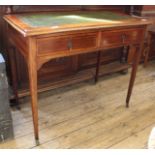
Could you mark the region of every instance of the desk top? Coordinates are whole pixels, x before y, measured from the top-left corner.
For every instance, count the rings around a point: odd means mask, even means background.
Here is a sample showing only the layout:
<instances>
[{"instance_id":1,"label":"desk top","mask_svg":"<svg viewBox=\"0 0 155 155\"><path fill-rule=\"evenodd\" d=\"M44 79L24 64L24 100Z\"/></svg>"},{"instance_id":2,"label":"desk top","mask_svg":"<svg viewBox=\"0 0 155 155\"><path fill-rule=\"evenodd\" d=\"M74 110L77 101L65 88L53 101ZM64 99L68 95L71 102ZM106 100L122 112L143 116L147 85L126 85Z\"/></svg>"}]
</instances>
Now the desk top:
<instances>
[{"instance_id":1,"label":"desk top","mask_svg":"<svg viewBox=\"0 0 155 155\"><path fill-rule=\"evenodd\" d=\"M4 16L4 19L17 30L25 36L30 36L43 34L59 32L83 29L102 28L107 28L117 26L141 25L149 24L147 23L149 22L145 19L141 19L133 17L123 14L111 12L104 11L100 12L90 11L88 12L59 12L37 13L17 14L8 15Z\"/></svg>"}]
</instances>

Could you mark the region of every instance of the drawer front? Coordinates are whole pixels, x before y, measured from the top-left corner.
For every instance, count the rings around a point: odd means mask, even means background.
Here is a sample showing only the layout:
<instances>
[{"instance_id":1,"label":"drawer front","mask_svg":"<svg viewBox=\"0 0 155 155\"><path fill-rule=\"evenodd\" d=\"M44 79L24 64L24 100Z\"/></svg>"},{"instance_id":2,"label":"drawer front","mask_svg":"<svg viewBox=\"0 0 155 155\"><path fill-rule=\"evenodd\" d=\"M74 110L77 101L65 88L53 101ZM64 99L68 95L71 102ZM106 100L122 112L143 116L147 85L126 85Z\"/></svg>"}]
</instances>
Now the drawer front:
<instances>
[{"instance_id":1,"label":"drawer front","mask_svg":"<svg viewBox=\"0 0 155 155\"><path fill-rule=\"evenodd\" d=\"M71 42L72 46L71 51L73 52L75 51L79 51L77 50L82 51L89 50L93 49L97 47L97 42L98 36L97 38L97 33L94 33L90 34L86 34L74 36L72 38L72 44Z\"/></svg>"},{"instance_id":2,"label":"drawer front","mask_svg":"<svg viewBox=\"0 0 155 155\"><path fill-rule=\"evenodd\" d=\"M81 34L71 35L50 37L45 38L41 38L37 39L37 47L38 55L52 54L58 54L62 53L68 55L70 51L71 52L81 51L89 50L93 49L97 47L97 33L84 34L85 33Z\"/></svg>"},{"instance_id":3,"label":"drawer front","mask_svg":"<svg viewBox=\"0 0 155 155\"><path fill-rule=\"evenodd\" d=\"M38 55L43 55L51 53L66 52L69 50L67 44L68 46L69 39L70 41L69 37L65 36L61 36L63 37L53 37L43 38L37 39L37 47Z\"/></svg>"},{"instance_id":4,"label":"drawer front","mask_svg":"<svg viewBox=\"0 0 155 155\"><path fill-rule=\"evenodd\" d=\"M101 39L101 47L119 46L125 45L126 44L133 43L131 44L141 42L143 38L143 29L125 29L127 30L122 30L110 31L102 32Z\"/></svg>"}]
</instances>

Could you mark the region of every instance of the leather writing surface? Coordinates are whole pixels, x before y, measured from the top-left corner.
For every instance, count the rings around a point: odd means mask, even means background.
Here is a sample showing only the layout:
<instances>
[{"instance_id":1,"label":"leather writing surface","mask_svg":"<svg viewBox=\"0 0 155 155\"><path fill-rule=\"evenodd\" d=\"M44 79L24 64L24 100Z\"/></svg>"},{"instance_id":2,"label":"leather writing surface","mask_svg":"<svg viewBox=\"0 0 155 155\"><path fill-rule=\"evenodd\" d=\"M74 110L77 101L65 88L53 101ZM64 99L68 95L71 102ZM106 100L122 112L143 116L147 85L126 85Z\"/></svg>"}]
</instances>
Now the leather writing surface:
<instances>
[{"instance_id":1,"label":"leather writing surface","mask_svg":"<svg viewBox=\"0 0 155 155\"><path fill-rule=\"evenodd\" d=\"M21 20L24 23L30 26L31 27L42 27L66 25L71 24L88 23L100 22L107 23L114 22L118 22L121 20L123 20L131 18L130 16L117 14L112 12L103 11L101 12L84 12L66 13L38 13L17 15L17 18Z\"/></svg>"}]
</instances>

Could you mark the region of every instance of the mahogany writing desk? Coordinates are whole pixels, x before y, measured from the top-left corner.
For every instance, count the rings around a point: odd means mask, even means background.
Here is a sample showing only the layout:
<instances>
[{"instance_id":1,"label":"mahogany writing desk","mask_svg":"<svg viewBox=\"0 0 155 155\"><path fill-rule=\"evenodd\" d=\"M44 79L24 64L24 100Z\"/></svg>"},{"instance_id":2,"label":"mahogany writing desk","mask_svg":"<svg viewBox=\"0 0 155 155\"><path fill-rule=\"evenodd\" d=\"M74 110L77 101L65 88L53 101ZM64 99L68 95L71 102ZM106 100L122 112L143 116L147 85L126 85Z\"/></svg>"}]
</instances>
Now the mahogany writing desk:
<instances>
[{"instance_id":1,"label":"mahogany writing desk","mask_svg":"<svg viewBox=\"0 0 155 155\"><path fill-rule=\"evenodd\" d=\"M33 118L34 130L36 142L38 142L39 138L38 121L37 86L37 72L43 64L52 59L56 58L69 56L86 53L98 51L98 57L97 61L95 81L97 81L98 77L100 60L100 51L106 49L124 46L128 46L135 50L134 55L134 59L132 65L132 70L127 96L126 103L126 107L128 107L131 94L134 83L136 72L140 57L146 28L149 23L146 19L140 19L121 14L109 12L62 12L60 13L38 13L6 15L4 18L8 24L7 28L9 36L8 40L13 47L9 52L12 59L13 57L15 47L19 50L24 57L28 66L29 77L30 85L30 89L32 112ZM13 86L15 93L17 99L18 99L17 88L16 72L15 67L15 61L12 61Z\"/></svg>"}]
</instances>

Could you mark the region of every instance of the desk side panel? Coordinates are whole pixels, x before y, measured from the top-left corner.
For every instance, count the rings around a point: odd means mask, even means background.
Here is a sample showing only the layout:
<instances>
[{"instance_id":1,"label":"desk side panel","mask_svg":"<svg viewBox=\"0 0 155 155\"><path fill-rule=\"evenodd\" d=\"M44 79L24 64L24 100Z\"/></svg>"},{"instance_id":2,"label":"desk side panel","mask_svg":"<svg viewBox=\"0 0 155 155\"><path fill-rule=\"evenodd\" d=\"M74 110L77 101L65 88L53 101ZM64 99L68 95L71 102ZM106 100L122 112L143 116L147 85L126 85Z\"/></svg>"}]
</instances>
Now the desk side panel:
<instances>
[{"instance_id":1,"label":"desk side panel","mask_svg":"<svg viewBox=\"0 0 155 155\"><path fill-rule=\"evenodd\" d=\"M22 55L26 58L28 57L28 41L26 37L24 37L17 31L10 26L8 24L8 39L10 40L8 40L10 44L16 47L17 49L18 50L19 50Z\"/></svg>"}]
</instances>

